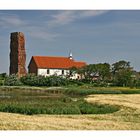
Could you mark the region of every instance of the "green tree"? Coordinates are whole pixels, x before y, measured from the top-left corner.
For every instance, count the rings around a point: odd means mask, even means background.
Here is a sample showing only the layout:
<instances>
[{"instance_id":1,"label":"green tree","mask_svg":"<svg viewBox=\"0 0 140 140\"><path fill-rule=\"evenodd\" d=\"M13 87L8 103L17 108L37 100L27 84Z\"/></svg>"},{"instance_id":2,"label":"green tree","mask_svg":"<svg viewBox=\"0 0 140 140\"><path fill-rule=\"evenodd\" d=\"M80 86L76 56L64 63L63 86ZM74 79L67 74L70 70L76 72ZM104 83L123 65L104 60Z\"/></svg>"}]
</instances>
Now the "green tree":
<instances>
[{"instance_id":1,"label":"green tree","mask_svg":"<svg viewBox=\"0 0 140 140\"><path fill-rule=\"evenodd\" d=\"M112 74L114 75L118 72L123 69L131 69L130 64L131 63L123 60L122 60L117 62L113 64L112 65Z\"/></svg>"},{"instance_id":2,"label":"green tree","mask_svg":"<svg viewBox=\"0 0 140 140\"><path fill-rule=\"evenodd\" d=\"M110 64L106 63L102 63L104 64L100 63L96 65L97 69L96 67L97 73L98 73L101 80L105 82L105 81L110 79L111 72L110 68Z\"/></svg>"},{"instance_id":3,"label":"green tree","mask_svg":"<svg viewBox=\"0 0 140 140\"><path fill-rule=\"evenodd\" d=\"M5 79L7 74L5 73L1 73L0 75L0 79L4 80Z\"/></svg>"},{"instance_id":4,"label":"green tree","mask_svg":"<svg viewBox=\"0 0 140 140\"><path fill-rule=\"evenodd\" d=\"M86 66L79 69L78 70L77 72L82 75L84 75L84 78L88 81L92 81L95 76L99 76L99 79L103 81L104 81L110 78L111 73L110 72L110 64L106 63L100 63L98 64L90 64Z\"/></svg>"},{"instance_id":5,"label":"green tree","mask_svg":"<svg viewBox=\"0 0 140 140\"><path fill-rule=\"evenodd\" d=\"M132 83L132 75L133 69L130 65L130 62L129 62L122 60L113 64L112 65L112 78L115 85L120 86L130 86Z\"/></svg>"},{"instance_id":6,"label":"green tree","mask_svg":"<svg viewBox=\"0 0 140 140\"><path fill-rule=\"evenodd\" d=\"M6 77L6 73L1 73L0 76L0 85L1 87L4 83L4 81Z\"/></svg>"},{"instance_id":7,"label":"green tree","mask_svg":"<svg viewBox=\"0 0 140 140\"><path fill-rule=\"evenodd\" d=\"M132 71L128 69L124 69L120 70L117 74L116 72L116 77L115 81L118 86L131 86L132 82Z\"/></svg>"},{"instance_id":8,"label":"green tree","mask_svg":"<svg viewBox=\"0 0 140 140\"><path fill-rule=\"evenodd\" d=\"M86 66L81 69L80 70L81 74L83 74L86 80L92 80L93 76L92 75L95 71L95 65L94 64L90 64Z\"/></svg>"}]
</instances>

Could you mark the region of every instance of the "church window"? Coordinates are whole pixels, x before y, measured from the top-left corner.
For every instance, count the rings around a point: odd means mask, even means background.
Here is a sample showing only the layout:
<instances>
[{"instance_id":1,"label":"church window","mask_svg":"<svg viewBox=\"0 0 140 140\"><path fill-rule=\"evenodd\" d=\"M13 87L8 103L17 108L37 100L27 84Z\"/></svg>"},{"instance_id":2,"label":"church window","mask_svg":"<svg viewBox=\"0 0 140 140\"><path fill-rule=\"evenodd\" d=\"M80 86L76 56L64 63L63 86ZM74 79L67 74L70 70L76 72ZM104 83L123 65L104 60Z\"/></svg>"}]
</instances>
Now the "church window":
<instances>
[{"instance_id":1,"label":"church window","mask_svg":"<svg viewBox=\"0 0 140 140\"><path fill-rule=\"evenodd\" d=\"M64 75L64 70L62 70L62 75Z\"/></svg>"},{"instance_id":2,"label":"church window","mask_svg":"<svg viewBox=\"0 0 140 140\"><path fill-rule=\"evenodd\" d=\"M48 68L47 70L47 74L50 74L50 70Z\"/></svg>"}]
</instances>

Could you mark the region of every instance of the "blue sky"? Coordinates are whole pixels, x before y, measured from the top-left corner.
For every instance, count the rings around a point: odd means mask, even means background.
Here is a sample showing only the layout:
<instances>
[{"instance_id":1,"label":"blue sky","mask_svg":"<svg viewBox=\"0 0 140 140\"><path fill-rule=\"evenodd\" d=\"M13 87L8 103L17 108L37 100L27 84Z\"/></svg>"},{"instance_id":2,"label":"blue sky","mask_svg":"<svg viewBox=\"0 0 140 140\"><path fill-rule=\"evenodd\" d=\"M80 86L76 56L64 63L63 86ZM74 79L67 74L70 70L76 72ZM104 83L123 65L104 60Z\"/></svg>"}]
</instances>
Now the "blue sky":
<instances>
[{"instance_id":1,"label":"blue sky","mask_svg":"<svg viewBox=\"0 0 140 140\"><path fill-rule=\"evenodd\" d=\"M101 11L97 10L87 11L73 11L49 10L43 10L37 11L29 10L13 10L9 11L5 10L1 10L0 13L0 73L5 72L9 73L9 64L10 32L22 32L25 34L26 42L26 46L27 60L26 65L28 66L31 56L35 55L58 56L68 56L70 49L73 53L74 60L82 61L86 61L88 64L93 63L102 63L107 62L111 64L117 61L122 60L130 61L132 66L137 70L140 71L140 11Z\"/></svg>"}]
</instances>

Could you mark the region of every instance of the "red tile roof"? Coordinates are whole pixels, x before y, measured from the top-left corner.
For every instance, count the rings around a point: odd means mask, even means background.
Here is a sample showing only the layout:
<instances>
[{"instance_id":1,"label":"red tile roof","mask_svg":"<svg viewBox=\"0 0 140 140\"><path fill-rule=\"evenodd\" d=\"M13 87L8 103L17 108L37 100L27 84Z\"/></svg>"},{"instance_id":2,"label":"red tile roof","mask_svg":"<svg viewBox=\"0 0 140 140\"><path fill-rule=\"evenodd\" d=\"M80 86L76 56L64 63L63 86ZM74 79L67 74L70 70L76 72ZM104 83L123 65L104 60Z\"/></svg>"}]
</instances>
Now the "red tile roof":
<instances>
[{"instance_id":1,"label":"red tile roof","mask_svg":"<svg viewBox=\"0 0 140 140\"><path fill-rule=\"evenodd\" d=\"M73 67L79 68L84 66L87 64L84 62L79 62L72 60L74 59L70 59L67 57L59 57L43 56L34 56L33 55L32 60L33 58L38 68L61 68L59 69L63 68L67 69Z\"/></svg>"}]
</instances>

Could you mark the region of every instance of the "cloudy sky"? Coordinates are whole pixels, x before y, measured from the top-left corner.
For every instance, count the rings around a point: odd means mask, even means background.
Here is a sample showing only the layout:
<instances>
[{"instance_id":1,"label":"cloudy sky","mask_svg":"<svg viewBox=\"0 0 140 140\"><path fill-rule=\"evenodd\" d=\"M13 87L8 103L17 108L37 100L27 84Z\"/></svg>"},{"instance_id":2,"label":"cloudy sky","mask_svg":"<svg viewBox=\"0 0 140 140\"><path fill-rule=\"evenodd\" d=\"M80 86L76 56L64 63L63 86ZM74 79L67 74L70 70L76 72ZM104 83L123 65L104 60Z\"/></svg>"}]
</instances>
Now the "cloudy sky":
<instances>
[{"instance_id":1,"label":"cloudy sky","mask_svg":"<svg viewBox=\"0 0 140 140\"><path fill-rule=\"evenodd\" d=\"M30 60L32 55L61 56L68 56L70 49L73 53L74 60L85 61L90 64L91 63L102 63L107 62L111 64L117 61L122 60L130 61L132 66L137 70L140 71L140 11L83 11L42 11L44 10L38 11L16 11L12 10L12 11L1 10L0 13L0 72L9 72L9 64L10 32L24 32L26 39L26 46L27 60L26 65L28 66Z\"/></svg>"}]
</instances>

